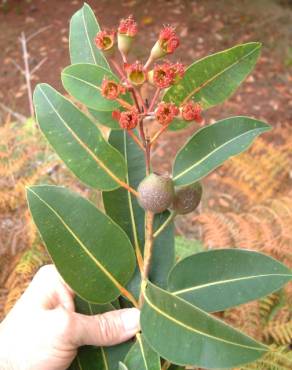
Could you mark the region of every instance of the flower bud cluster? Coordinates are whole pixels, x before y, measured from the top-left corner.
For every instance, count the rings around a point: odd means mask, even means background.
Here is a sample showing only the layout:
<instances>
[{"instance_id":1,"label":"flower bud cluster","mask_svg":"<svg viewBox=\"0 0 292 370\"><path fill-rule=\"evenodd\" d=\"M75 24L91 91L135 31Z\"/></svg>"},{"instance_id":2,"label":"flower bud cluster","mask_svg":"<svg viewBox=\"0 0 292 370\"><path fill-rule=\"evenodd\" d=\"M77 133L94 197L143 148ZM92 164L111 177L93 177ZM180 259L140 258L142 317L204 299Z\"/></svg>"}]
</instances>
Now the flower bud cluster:
<instances>
[{"instance_id":1,"label":"flower bud cluster","mask_svg":"<svg viewBox=\"0 0 292 370\"><path fill-rule=\"evenodd\" d=\"M159 94L160 90L168 88L173 85L177 84L183 77L185 73L185 67L182 63L176 62L165 61L159 64L155 64L153 68L149 69L150 65L156 60L174 52L179 45L179 39L176 34L174 27L166 26L161 30L158 39L151 50L149 58L144 66L139 60L132 63L128 62L126 57L138 32L138 28L133 16L121 20L117 30L101 30L96 36L95 43L98 49L107 52L114 48L116 36L117 36L117 45L123 60L123 68L116 67L122 77L121 82L106 78L104 78L101 87L101 94L105 99L114 100L120 99L119 102L123 102L121 95L126 94L129 90L134 96L136 105L131 107L125 100L123 107L128 110L122 111L117 110L112 113L113 118L117 120L122 129L129 130L136 128L140 120L146 115L154 117L158 123L165 127L169 125L176 117L188 121L202 121L200 104L192 101L186 103L179 107L171 102L160 102L154 110L155 100ZM144 104L143 109L137 105L137 96L135 96L135 87L140 86L147 81L155 86L157 91L152 103L148 107Z\"/></svg>"}]
</instances>

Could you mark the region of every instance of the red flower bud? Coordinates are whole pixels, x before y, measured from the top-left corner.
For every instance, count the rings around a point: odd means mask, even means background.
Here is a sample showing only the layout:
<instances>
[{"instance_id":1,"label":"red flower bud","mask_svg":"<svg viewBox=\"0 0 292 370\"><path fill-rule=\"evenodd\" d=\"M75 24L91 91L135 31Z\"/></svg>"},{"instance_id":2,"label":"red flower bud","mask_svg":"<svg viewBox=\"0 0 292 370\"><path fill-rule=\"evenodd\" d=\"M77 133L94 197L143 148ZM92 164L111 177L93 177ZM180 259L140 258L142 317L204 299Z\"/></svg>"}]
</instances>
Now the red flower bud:
<instances>
[{"instance_id":1,"label":"red flower bud","mask_svg":"<svg viewBox=\"0 0 292 370\"><path fill-rule=\"evenodd\" d=\"M198 122L198 123L202 122L202 117L201 115L202 109L200 104L192 101L190 101L184 105L181 109L181 114L183 119L187 121L191 121L194 120Z\"/></svg>"},{"instance_id":2,"label":"red flower bud","mask_svg":"<svg viewBox=\"0 0 292 370\"><path fill-rule=\"evenodd\" d=\"M95 38L95 43L97 48L104 51L110 50L113 47L114 43L115 31L111 31L109 30L107 31L106 30L98 32Z\"/></svg>"},{"instance_id":3,"label":"red flower bud","mask_svg":"<svg viewBox=\"0 0 292 370\"><path fill-rule=\"evenodd\" d=\"M150 60L153 61L159 58L163 57L167 54L172 54L179 45L179 39L176 34L174 30L174 27L168 26L162 29L160 33L158 41L156 42L151 51L150 56Z\"/></svg>"},{"instance_id":4,"label":"red flower bud","mask_svg":"<svg viewBox=\"0 0 292 370\"><path fill-rule=\"evenodd\" d=\"M122 54L127 55L131 48L134 36L137 34L137 24L134 20L132 16L130 16L126 19L122 19L119 26L118 31L118 48Z\"/></svg>"},{"instance_id":5,"label":"red flower bud","mask_svg":"<svg viewBox=\"0 0 292 370\"><path fill-rule=\"evenodd\" d=\"M134 107L129 111L127 111L121 112L117 110L112 112L112 116L113 118L118 120L119 122L120 127L123 129L129 130L133 129L137 126L139 119L139 115L138 110Z\"/></svg>"},{"instance_id":6,"label":"red flower bud","mask_svg":"<svg viewBox=\"0 0 292 370\"><path fill-rule=\"evenodd\" d=\"M162 125L166 125L170 124L176 115L178 115L179 111L178 107L174 106L176 105L172 103L169 103L161 102L158 106L155 112L155 116L158 122Z\"/></svg>"},{"instance_id":7,"label":"red flower bud","mask_svg":"<svg viewBox=\"0 0 292 370\"><path fill-rule=\"evenodd\" d=\"M131 14L128 18L124 19L121 20L118 29L118 33L121 34L125 34L123 35L134 37L137 33L138 31L137 24L134 20L132 15Z\"/></svg>"},{"instance_id":8,"label":"red flower bud","mask_svg":"<svg viewBox=\"0 0 292 370\"><path fill-rule=\"evenodd\" d=\"M110 100L114 100L117 99L120 94L125 94L126 90L124 86L121 85L115 81L111 80L109 80L105 78L102 83L101 88L101 92L102 96Z\"/></svg>"},{"instance_id":9,"label":"red flower bud","mask_svg":"<svg viewBox=\"0 0 292 370\"><path fill-rule=\"evenodd\" d=\"M137 61L135 63L126 65L125 67L127 74L128 79L132 84L136 85L140 85L144 83L146 79L146 74L143 68L143 66L141 62Z\"/></svg>"}]
</instances>

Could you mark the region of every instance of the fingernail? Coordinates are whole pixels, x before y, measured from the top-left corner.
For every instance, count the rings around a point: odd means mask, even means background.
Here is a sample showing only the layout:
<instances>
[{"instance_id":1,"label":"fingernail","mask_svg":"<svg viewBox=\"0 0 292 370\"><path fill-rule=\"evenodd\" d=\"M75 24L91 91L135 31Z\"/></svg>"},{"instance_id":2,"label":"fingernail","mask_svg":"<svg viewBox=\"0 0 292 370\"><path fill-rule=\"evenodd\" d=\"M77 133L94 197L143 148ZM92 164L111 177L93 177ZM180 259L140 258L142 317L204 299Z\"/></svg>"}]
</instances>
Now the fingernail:
<instances>
[{"instance_id":1,"label":"fingernail","mask_svg":"<svg viewBox=\"0 0 292 370\"><path fill-rule=\"evenodd\" d=\"M131 309L124 309L121 313L121 319L122 321L126 332L129 332L134 333L139 330L140 326L140 312L138 309L134 308L129 308Z\"/></svg>"}]
</instances>

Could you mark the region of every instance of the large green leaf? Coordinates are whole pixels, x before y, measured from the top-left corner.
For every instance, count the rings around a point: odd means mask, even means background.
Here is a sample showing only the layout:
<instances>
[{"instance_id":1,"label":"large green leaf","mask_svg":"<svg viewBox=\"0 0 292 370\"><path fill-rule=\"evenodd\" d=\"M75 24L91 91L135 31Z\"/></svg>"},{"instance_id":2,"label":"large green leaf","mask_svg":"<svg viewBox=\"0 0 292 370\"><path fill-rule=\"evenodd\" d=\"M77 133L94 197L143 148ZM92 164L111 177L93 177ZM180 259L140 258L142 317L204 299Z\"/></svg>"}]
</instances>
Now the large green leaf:
<instances>
[{"instance_id":1,"label":"large green leaf","mask_svg":"<svg viewBox=\"0 0 292 370\"><path fill-rule=\"evenodd\" d=\"M37 119L41 129L47 139L59 156L73 173L83 182L91 187L103 190L111 190L115 189L119 186L113 177L123 181L126 174L125 162L121 154L104 140L100 132L91 120L68 100L50 86L46 84L39 84L36 88L34 94L34 101Z\"/></svg>"},{"instance_id":2,"label":"large green leaf","mask_svg":"<svg viewBox=\"0 0 292 370\"><path fill-rule=\"evenodd\" d=\"M240 153L248 148L256 136L270 129L270 126L263 122L247 117L232 117L217 122L201 129L195 133L183 147L179 151L175 159L173 171L173 179L176 186L191 184L195 182L212 171L230 157Z\"/></svg>"},{"instance_id":3,"label":"large green leaf","mask_svg":"<svg viewBox=\"0 0 292 370\"><path fill-rule=\"evenodd\" d=\"M72 96L88 107L100 111L111 111L119 107L121 105L115 100L111 100L107 99L101 95L101 85L104 78L106 78L119 82L118 78L109 70L96 65L83 63L85 64L75 64L67 67L63 70L61 75L63 86L68 92ZM128 94L122 97L129 100L129 96Z\"/></svg>"},{"instance_id":4,"label":"large green leaf","mask_svg":"<svg viewBox=\"0 0 292 370\"><path fill-rule=\"evenodd\" d=\"M94 14L90 6L85 3L82 8L77 11L72 17L70 23L69 43L71 63L73 64L80 63L89 63L98 65L105 68L110 69L107 61L105 57L101 51L95 46L94 40L96 35L100 30L100 28L98 24Z\"/></svg>"},{"instance_id":5,"label":"large green leaf","mask_svg":"<svg viewBox=\"0 0 292 370\"><path fill-rule=\"evenodd\" d=\"M211 312L224 310L227 308L260 298L278 289L290 280L292 280L292 272L284 265L270 257L260 253L252 251L235 249L220 249L202 252L188 257L177 263L171 272L169 278L168 288L172 293L206 311Z\"/></svg>"},{"instance_id":6,"label":"large green leaf","mask_svg":"<svg viewBox=\"0 0 292 370\"><path fill-rule=\"evenodd\" d=\"M193 365L204 368L225 367L237 366L255 360L265 353L268 348L251 338L232 328L223 322L179 298L149 283L145 290L145 302L142 309L141 316L141 326L143 335L152 348L162 357L175 364L182 365Z\"/></svg>"},{"instance_id":7,"label":"large green leaf","mask_svg":"<svg viewBox=\"0 0 292 370\"><path fill-rule=\"evenodd\" d=\"M107 216L100 211L91 203L81 196L62 187L44 185L29 187L27 193L30 211L49 252L58 270L65 280L78 295L88 301L95 303L106 303L112 301L120 295L124 286L132 276L135 268L135 258L132 246L129 239L124 231Z\"/></svg>"},{"instance_id":8,"label":"large green leaf","mask_svg":"<svg viewBox=\"0 0 292 370\"><path fill-rule=\"evenodd\" d=\"M194 63L188 67L182 80L177 84L168 89L163 97L164 101L173 102L178 105L183 104L192 99L201 103L204 109L214 106L226 100L236 89L253 68L260 53L261 43L253 42L236 46L232 48L206 57Z\"/></svg>"},{"instance_id":9,"label":"large green leaf","mask_svg":"<svg viewBox=\"0 0 292 370\"><path fill-rule=\"evenodd\" d=\"M124 363L128 370L159 370L161 369L159 356L149 345L141 334L136 334L136 341L128 353L124 361Z\"/></svg>"},{"instance_id":10,"label":"large green leaf","mask_svg":"<svg viewBox=\"0 0 292 370\"><path fill-rule=\"evenodd\" d=\"M83 346L78 349L77 356L76 357L71 365L68 370L108 370L108 362L106 357L104 348L92 346ZM110 304L100 305L92 304L88 302L81 299L80 297L76 296L75 301L75 306L76 312L81 313L87 315L93 315L100 314L109 311L116 309Z\"/></svg>"},{"instance_id":11,"label":"large green leaf","mask_svg":"<svg viewBox=\"0 0 292 370\"><path fill-rule=\"evenodd\" d=\"M144 242L144 211L138 204L136 198L121 188L114 191L103 193L103 200L106 212L109 216L125 230L133 244L143 252ZM141 150L128 134L124 131L112 131L109 138L109 143L117 149L125 158L128 170L127 182L134 188L137 188L139 184L145 176L145 163L144 154ZM174 241L173 224L171 224L155 239L152 266L150 272L150 280L162 287L166 287L168 274L174 263ZM140 273L137 266L136 272L129 284L128 288L137 298L140 288ZM155 216L154 229L156 230L169 216L169 212L168 211Z\"/></svg>"}]
</instances>

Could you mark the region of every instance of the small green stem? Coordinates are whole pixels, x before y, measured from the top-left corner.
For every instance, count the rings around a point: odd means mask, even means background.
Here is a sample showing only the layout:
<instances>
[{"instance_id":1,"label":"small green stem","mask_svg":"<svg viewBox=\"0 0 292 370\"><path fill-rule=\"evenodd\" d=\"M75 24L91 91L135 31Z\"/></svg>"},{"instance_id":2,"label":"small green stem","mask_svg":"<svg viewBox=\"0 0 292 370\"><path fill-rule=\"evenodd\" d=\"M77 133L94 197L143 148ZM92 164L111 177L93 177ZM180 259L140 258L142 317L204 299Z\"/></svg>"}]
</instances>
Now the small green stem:
<instances>
[{"instance_id":1,"label":"small green stem","mask_svg":"<svg viewBox=\"0 0 292 370\"><path fill-rule=\"evenodd\" d=\"M154 232L153 237L156 238L162 233L173 220L176 216L177 215L175 211L172 211L169 216L161 226Z\"/></svg>"}]
</instances>

